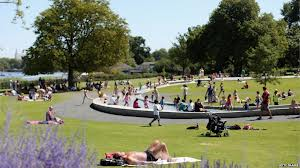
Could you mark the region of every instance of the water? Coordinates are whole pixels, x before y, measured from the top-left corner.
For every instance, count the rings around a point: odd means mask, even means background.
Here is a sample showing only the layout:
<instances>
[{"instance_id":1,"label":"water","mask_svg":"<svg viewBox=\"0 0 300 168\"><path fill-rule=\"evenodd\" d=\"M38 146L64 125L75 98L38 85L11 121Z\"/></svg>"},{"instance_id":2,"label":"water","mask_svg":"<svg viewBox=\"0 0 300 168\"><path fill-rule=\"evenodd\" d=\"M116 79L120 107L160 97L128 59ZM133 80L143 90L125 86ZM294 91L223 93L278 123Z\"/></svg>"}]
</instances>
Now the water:
<instances>
[{"instance_id":1,"label":"water","mask_svg":"<svg viewBox=\"0 0 300 168\"><path fill-rule=\"evenodd\" d=\"M0 79L4 79L17 78L24 80L29 80L27 81L34 80L38 80L40 77L45 78L62 78L66 79L67 77L67 73L60 72L56 72L52 74L45 74L35 75L29 76L31 75L26 75L22 72L0 72Z\"/></svg>"}]
</instances>

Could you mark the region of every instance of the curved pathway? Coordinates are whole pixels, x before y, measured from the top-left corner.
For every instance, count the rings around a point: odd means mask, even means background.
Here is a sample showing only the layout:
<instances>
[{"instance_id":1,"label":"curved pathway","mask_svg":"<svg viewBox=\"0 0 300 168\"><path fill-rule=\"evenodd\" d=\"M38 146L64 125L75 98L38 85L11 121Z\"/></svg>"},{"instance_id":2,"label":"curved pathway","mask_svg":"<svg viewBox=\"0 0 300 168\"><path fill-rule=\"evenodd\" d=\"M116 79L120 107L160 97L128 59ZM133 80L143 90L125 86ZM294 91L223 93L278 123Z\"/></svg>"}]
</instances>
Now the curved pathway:
<instances>
[{"instance_id":1,"label":"curved pathway","mask_svg":"<svg viewBox=\"0 0 300 168\"><path fill-rule=\"evenodd\" d=\"M86 99L85 103L82 105L83 92L74 92L73 97L68 100L58 104L54 105L54 107L57 112L57 114L63 118L74 118L79 119L84 121L87 120L93 121L110 122L124 123L139 124L147 124L151 120L150 118L134 117L114 115L100 112L90 108L91 100ZM224 119L231 123L236 122L267 122L290 121L300 121L299 115L290 115L288 116L274 116L272 120L268 120L267 117L264 117L264 120L256 120L257 117L236 118ZM206 123L208 119L161 119L162 124L185 124ZM96 92L90 92L89 95L91 97L97 97Z\"/></svg>"}]
</instances>

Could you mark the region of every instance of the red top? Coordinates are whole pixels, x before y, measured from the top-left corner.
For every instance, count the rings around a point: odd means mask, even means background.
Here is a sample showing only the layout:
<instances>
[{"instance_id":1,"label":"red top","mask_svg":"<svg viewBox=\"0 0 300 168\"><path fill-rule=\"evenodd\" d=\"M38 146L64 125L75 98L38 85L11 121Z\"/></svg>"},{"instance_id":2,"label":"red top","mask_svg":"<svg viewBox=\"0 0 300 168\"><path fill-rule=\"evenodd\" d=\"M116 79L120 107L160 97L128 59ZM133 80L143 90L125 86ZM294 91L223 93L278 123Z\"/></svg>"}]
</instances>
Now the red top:
<instances>
[{"instance_id":1,"label":"red top","mask_svg":"<svg viewBox=\"0 0 300 168\"><path fill-rule=\"evenodd\" d=\"M266 90L265 90L262 95L262 99L263 99L262 103L265 104L269 104L269 95L270 95L268 91Z\"/></svg>"},{"instance_id":2,"label":"red top","mask_svg":"<svg viewBox=\"0 0 300 168\"><path fill-rule=\"evenodd\" d=\"M139 106L138 101L134 101L133 106L133 108L139 108Z\"/></svg>"}]
</instances>

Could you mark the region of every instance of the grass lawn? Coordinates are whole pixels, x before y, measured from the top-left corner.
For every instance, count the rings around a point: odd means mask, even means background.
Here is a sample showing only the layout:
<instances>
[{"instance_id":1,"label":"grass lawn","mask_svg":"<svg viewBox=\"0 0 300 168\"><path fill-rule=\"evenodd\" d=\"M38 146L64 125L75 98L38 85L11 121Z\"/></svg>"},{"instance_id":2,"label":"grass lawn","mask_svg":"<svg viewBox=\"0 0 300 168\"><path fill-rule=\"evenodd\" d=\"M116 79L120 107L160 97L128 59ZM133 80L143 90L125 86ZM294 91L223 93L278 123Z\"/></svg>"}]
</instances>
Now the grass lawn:
<instances>
[{"instance_id":1,"label":"grass lawn","mask_svg":"<svg viewBox=\"0 0 300 168\"><path fill-rule=\"evenodd\" d=\"M189 125L174 124L166 125L160 127L155 126L151 127L144 127L143 125L131 124L108 123L104 122L82 121L76 119L64 118L65 122L64 126L58 126L61 134L68 136L79 130L84 131L89 147L96 150L98 155L97 159L101 158L105 152L114 151L123 151L132 150L143 151L152 140L159 139L167 143L171 155L182 156L188 156L198 158L204 156L211 160L219 159L223 161L239 163L247 165L250 167L277 167L283 163L296 163L300 158L300 123L292 120L288 122L260 122L251 124L256 128L264 128L268 130L250 131L230 131L230 137L221 138L209 137L201 137L200 134L206 131L205 128L206 123L200 123L200 130L187 131L185 128ZM6 112L10 112L12 117L11 122L11 131L21 133L20 131L26 120L43 120L48 106L65 100L71 97L75 93L63 93L55 95L52 102L17 102L15 97L0 97L0 126L2 127L6 117ZM296 97L299 101L300 89L300 79L291 79L289 80L282 80L280 85L275 87L280 90L291 88L296 93ZM250 89L243 92L239 88L239 94L242 99L247 94L255 96L255 90L261 88L253 81L249 81ZM199 95L204 98L205 88L196 88L194 85L190 85L189 95L196 97ZM225 81L225 87L226 93L232 92L235 87L240 88L243 86L235 81ZM175 92L181 93L180 85L172 87L160 89L160 93L172 94L176 95ZM239 124L242 126L247 123L228 123L228 125L235 124ZM45 129L48 125L36 126ZM131 80L138 84L139 80ZM272 85L270 90L272 93L274 89Z\"/></svg>"},{"instance_id":2,"label":"grass lawn","mask_svg":"<svg viewBox=\"0 0 300 168\"><path fill-rule=\"evenodd\" d=\"M224 81L225 97L227 98L228 94L232 95L234 90L237 89L238 93L239 96L241 100L245 100L246 97L250 97L253 103L256 95L256 91L260 91L261 96L263 91L262 89L263 86L259 84L254 80L248 80L249 89L240 89L243 87L243 83L235 81ZM294 98L299 102L300 100L300 78L294 78L292 79L279 79L280 83L275 85L271 84L268 84L267 87L271 95L271 99L273 96L274 90L277 89L280 93L283 91L287 94L288 89L290 89L294 92L295 96ZM176 86L172 86L164 88L159 88L159 92L161 96L165 96L169 101L173 101L174 97L178 95L182 96L183 98L183 94L182 85L178 85ZM189 84L188 87L189 87L188 94L188 99L192 99L194 101L198 99L199 97L203 102L207 88L208 87L196 87L196 84ZM287 98L287 99L279 101L279 104L290 104L292 99L293 98ZM217 83L216 81L217 94L219 94L220 88L220 81L218 81ZM242 105L236 103L235 105L237 106L241 106ZM217 103L213 104L216 105L220 105Z\"/></svg>"}]
</instances>

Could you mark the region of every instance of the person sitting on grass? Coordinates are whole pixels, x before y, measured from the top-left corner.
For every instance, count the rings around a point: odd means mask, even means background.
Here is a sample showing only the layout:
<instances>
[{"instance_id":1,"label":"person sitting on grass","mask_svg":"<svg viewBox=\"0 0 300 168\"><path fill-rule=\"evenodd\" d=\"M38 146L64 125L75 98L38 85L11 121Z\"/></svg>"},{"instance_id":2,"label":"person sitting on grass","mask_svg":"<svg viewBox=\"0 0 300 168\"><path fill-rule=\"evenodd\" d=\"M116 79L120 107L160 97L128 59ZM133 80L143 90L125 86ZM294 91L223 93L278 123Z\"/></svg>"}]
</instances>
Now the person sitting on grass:
<instances>
[{"instance_id":1,"label":"person sitting on grass","mask_svg":"<svg viewBox=\"0 0 300 168\"><path fill-rule=\"evenodd\" d=\"M288 96L293 96L294 94L291 90L290 88L288 91Z\"/></svg>"},{"instance_id":2,"label":"person sitting on grass","mask_svg":"<svg viewBox=\"0 0 300 168\"><path fill-rule=\"evenodd\" d=\"M158 160L159 159L164 160L171 161L172 158L169 155L168 148L167 150L167 146L165 143L158 141L160 140L156 140L152 143L151 143L149 147L143 152L132 151L128 152L117 152L105 153L107 159L111 159L113 158L118 159L122 159L124 160L126 164L133 165L140 165L145 164L148 162L153 162Z\"/></svg>"},{"instance_id":3,"label":"person sitting on grass","mask_svg":"<svg viewBox=\"0 0 300 168\"><path fill-rule=\"evenodd\" d=\"M54 123L61 124L65 122L61 119L57 117L55 117L55 114L54 109L51 105L48 109L48 111L46 113L46 121L47 125L49 123Z\"/></svg>"},{"instance_id":4,"label":"person sitting on grass","mask_svg":"<svg viewBox=\"0 0 300 168\"><path fill-rule=\"evenodd\" d=\"M136 98L133 104L133 108L140 108L139 104L138 103L138 98Z\"/></svg>"},{"instance_id":5,"label":"person sitting on grass","mask_svg":"<svg viewBox=\"0 0 300 168\"><path fill-rule=\"evenodd\" d=\"M248 89L249 88L249 84L248 86L247 80L242 88L243 89Z\"/></svg>"},{"instance_id":6,"label":"person sitting on grass","mask_svg":"<svg viewBox=\"0 0 300 168\"><path fill-rule=\"evenodd\" d=\"M281 94L281 99L283 99L283 100L287 98L287 94L283 91Z\"/></svg>"}]
</instances>

